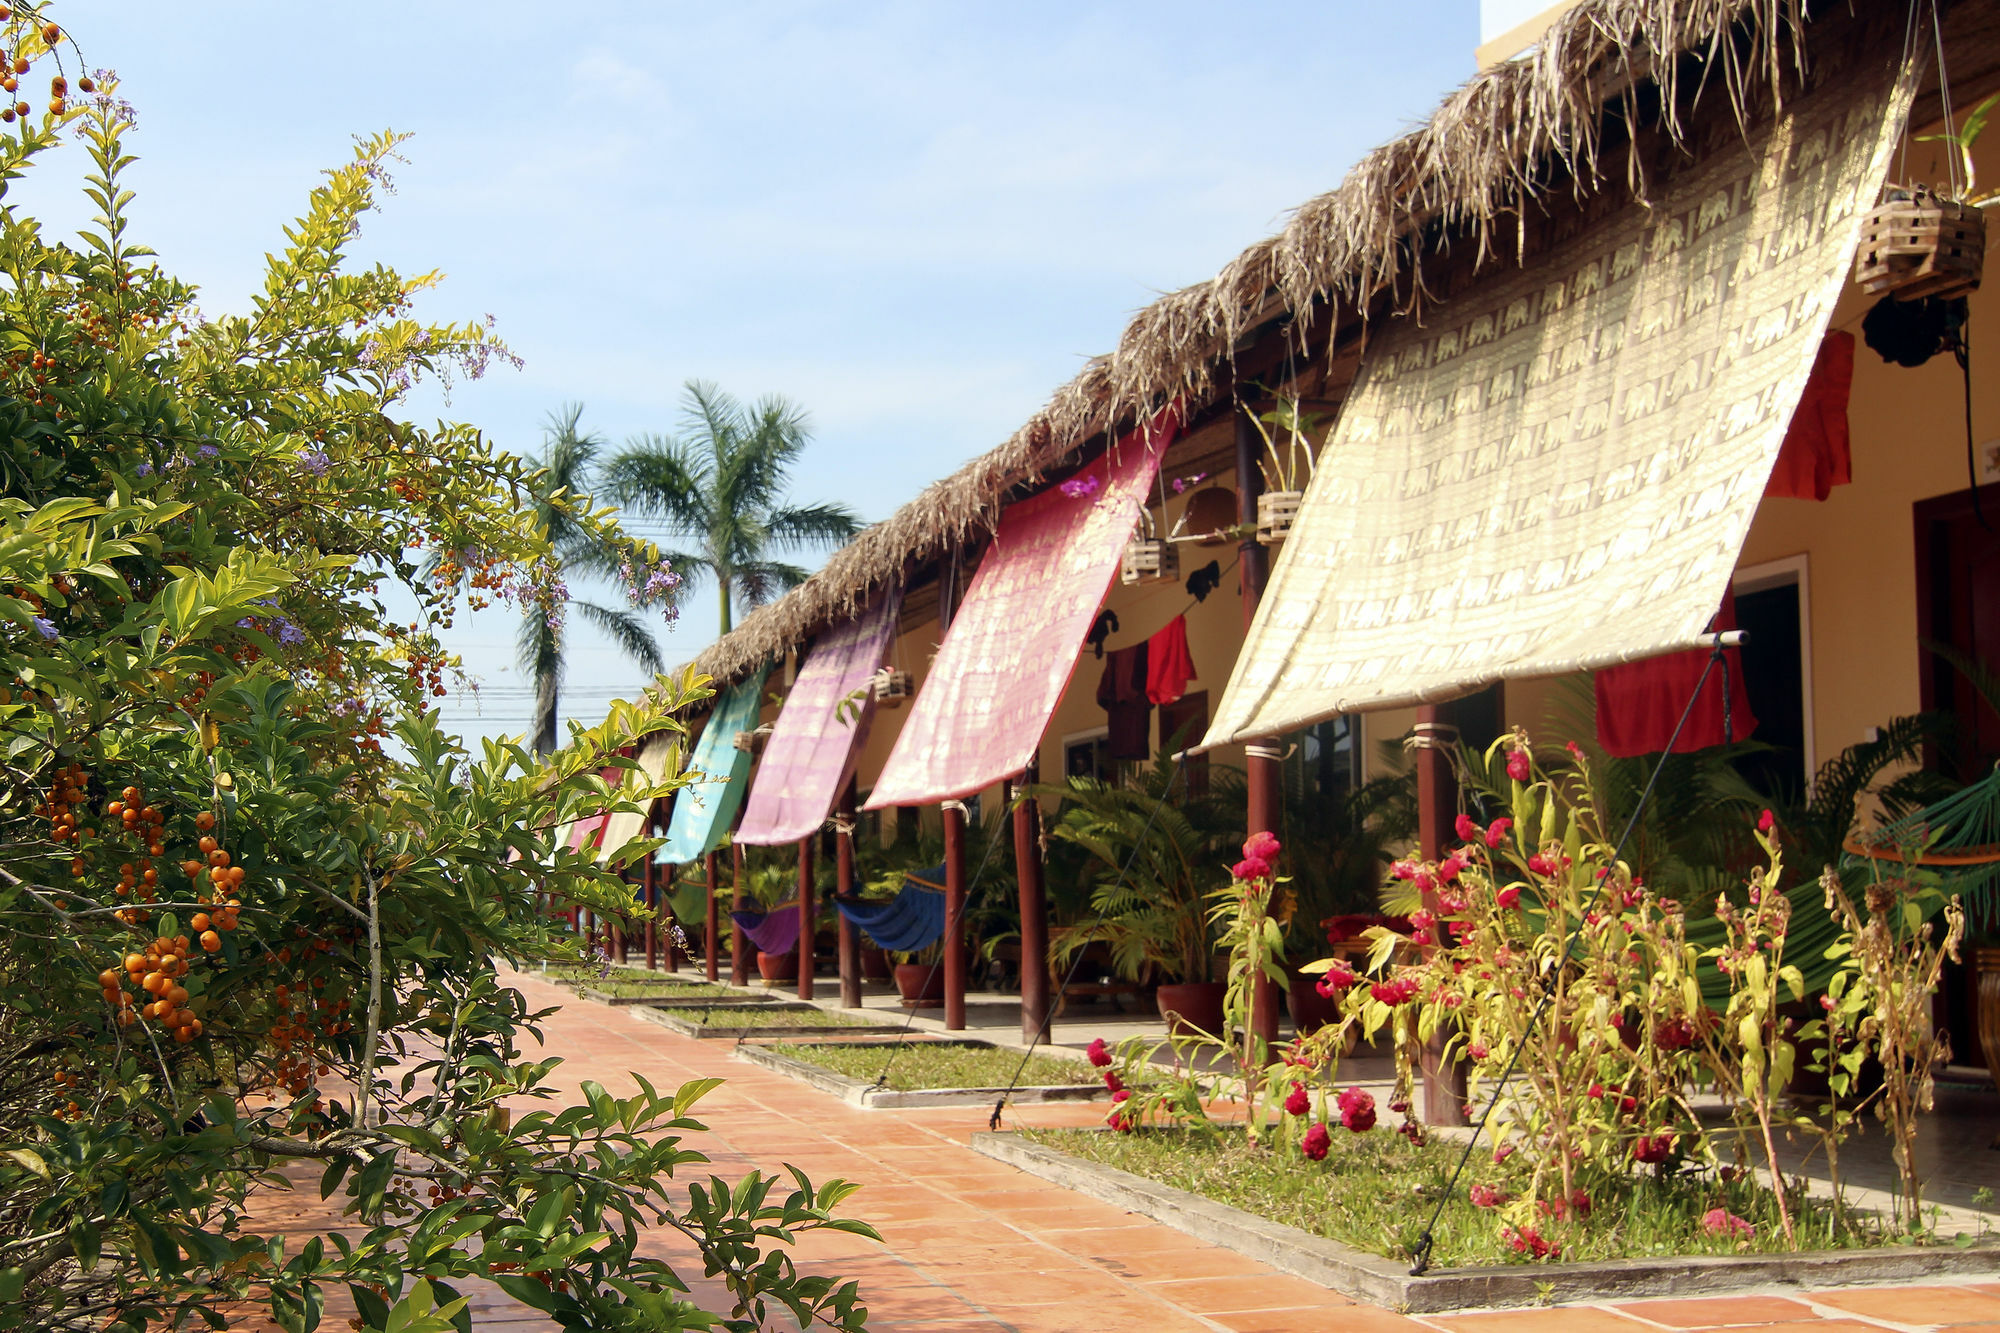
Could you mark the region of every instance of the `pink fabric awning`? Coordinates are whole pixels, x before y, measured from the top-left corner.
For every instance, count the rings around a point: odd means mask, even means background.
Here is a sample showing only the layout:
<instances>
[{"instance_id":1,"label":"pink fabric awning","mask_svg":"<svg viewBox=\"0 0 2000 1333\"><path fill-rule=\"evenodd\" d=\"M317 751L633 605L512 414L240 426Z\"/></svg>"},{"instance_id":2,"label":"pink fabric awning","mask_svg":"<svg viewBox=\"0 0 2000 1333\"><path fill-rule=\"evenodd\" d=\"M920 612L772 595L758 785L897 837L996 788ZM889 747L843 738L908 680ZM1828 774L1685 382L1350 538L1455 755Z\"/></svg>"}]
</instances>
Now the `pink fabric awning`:
<instances>
[{"instance_id":1,"label":"pink fabric awning","mask_svg":"<svg viewBox=\"0 0 2000 1333\"><path fill-rule=\"evenodd\" d=\"M1178 424L1178 409L1168 408L1147 427L1129 434L1066 483L1006 508L989 549L949 630L867 804L868 809L929 803L975 793L1026 768L1074 669L1080 646L1100 604Z\"/></svg>"},{"instance_id":2,"label":"pink fabric awning","mask_svg":"<svg viewBox=\"0 0 2000 1333\"><path fill-rule=\"evenodd\" d=\"M851 772L857 750L864 740L874 707L869 691L870 677L882 665L897 624L902 594L896 589L877 598L858 617L817 637L783 705L755 774L736 841L750 845L777 845L805 838L821 827Z\"/></svg>"}]
</instances>

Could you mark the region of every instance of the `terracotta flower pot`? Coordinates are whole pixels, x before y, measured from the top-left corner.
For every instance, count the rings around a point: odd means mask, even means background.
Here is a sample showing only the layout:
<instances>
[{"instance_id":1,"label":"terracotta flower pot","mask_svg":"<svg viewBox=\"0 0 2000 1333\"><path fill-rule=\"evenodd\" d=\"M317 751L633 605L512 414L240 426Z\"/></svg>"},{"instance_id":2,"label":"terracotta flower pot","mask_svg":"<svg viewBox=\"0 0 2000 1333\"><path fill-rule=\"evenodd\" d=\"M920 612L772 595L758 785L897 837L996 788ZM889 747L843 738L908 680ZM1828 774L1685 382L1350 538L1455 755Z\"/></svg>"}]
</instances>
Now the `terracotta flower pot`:
<instances>
[{"instance_id":1,"label":"terracotta flower pot","mask_svg":"<svg viewBox=\"0 0 2000 1333\"><path fill-rule=\"evenodd\" d=\"M942 1007L944 999L943 969L926 964L900 964L895 969L895 979L903 1005L910 1008Z\"/></svg>"},{"instance_id":2,"label":"terracotta flower pot","mask_svg":"<svg viewBox=\"0 0 2000 1333\"><path fill-rule=\"evenodd\" d=\"M780 982L796 980L798 962L796 952L779 955L773 955L759 951L757 955L757 965L761 977L767 985Z\"/></svg>"},{"instance_id":3,"label":"terracotta flower pot","mask_svg":"<svg viewBox=\"0 0 2000 1333\"><path fill-rule=\"evenodd\" d=\"M1287 995L1288 1008L1295 1030L1302 1035L1339 1021L1339 1001L1320 995L1317 988L1319 976L1294 973L1290 979Z\"/></svg>"},{"instance_id":4,"label":"terracotta flower pot","mask_svg":"<svg viewBox=\"0 0 2000 1333\"><path fill-rule=\"evenodd\" d=\"M860 952L861 973L864 980L880 982L890 981L892 975L891 966L884 950L870 946L864 946Z\"/></svg>"},{"instance_id":5,"label":"terracotta flower pot","mask_svg":"<svg viewBox=\"0 0 2000 1333\"><path fill-rule=\"evenodd\" d=\"M1170 1033L1178 1033L1193 1027L1215 1036L1226 1036L1224 1029L1224 1005L1227 989L1224 983L1203 982L1160 985L1157 989L1156 1001L1160 1014L1167 1022Z\"/></svg>"}]
</instances>

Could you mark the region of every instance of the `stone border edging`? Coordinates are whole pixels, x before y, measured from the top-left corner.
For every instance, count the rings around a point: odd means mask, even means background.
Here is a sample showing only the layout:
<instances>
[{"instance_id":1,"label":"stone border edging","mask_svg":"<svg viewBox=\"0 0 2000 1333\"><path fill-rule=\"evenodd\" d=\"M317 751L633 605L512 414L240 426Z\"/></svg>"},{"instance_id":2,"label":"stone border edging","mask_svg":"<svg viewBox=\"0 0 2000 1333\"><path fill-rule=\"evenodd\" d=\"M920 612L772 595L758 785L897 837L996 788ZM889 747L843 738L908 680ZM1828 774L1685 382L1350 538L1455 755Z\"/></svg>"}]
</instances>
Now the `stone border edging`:
<instances>
[{"instance_id":1,"label":"stone border edging","mask_svg":"<svg viewBox=\"0 0 2000 1333\"><path fill-rule=\"evenodd\" d=\"M781 1048L747 1042L734 1050L735 1057L805 1082L860 1108L885 1110L980 1106L995 1102L1006 1090L998 1087L901 1090L884 1088L842 1075L824 1067L784 1054ZM1031 1103L1094 1100L1109 1096L1106 1088L1095 1084L1025 1086L1014 1090L1009 1100ZM974 1041L927 1042L927 1043L985 1047L992 1044ZM864 1039L844 1044L887 1046L893 1044L874 1039Z\"/></svg>"},{"instance_id":2,"label":"stone border edging","mask_svg":"<svg viewBox=\"0 0 2000 1333\"><path fill-rule=\"evenodd\" d=\"M1372 1304L1417 1315L1481 1308L1651 1297L1694 1296L1766 1286L1813 1287L1989 1276L2000 1272L2000 1243L1730 1256L1696 1256L1433 1270L1421 1278L1410 1276L1406 1265L1118 1169L1087 1162L1006 1132L979 1131L972 1135L973 1150L1065 1187L1118 1206Z\"/></svg>"},{"instance_id":3,"label":"stone border edging","mask_svg":"<svg viewBox=\"0 0 2000 1333\"><path fill-rule=\"evenodd\" d=\"M881 1033L895 1030L888 1025L864 1023L841 1025L792 1025L768 1024L728 1026L698 1024L685 1019L671 1009L658 1006L633 1006L628 1011L687 1036L698 1038L741 1039L754 1037L807 1036L821 1037L855 1033ZM818 1009L808 1004L776 1002L757 1005L760 1011Z\"/></svg>"},{"instance_id":4,"label":"stone border edging","mask_svg":"<svg viewBox=\"0 0 2000 1333\"><path fill-rule=\"evenodd\" d=\"M586 987L579 992L582 998L615 1007L642 1006L673 1008L711 1006L719 1007L744 1006L769 1007L774 1001L772 997L760 994L732 993L700 995L675 994L671 988L662 987L657 994L622 996Z\"/></svg>"}]
</instances>

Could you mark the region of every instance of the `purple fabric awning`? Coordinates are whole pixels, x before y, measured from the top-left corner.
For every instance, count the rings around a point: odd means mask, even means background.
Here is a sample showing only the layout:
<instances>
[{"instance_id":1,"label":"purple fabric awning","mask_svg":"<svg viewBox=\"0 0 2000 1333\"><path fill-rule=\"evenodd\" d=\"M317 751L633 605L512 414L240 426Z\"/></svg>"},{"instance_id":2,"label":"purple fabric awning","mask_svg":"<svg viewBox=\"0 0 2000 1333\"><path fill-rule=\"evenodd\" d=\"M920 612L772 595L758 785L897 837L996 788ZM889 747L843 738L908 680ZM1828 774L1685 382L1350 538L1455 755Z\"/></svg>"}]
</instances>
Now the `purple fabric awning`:
<instances>
[{"instance_id":1,"label":"purple fabric awning","mask_svg":"<svg viewBox=\"0 0 2000 1333\"><path fill-rule=\"evenodd\" d=\"M795 842L814 833L822 825L851 772L856 752L866 733L874 708L869 692L870 677L882 665L897 624L901 595L898 589L882 594L854 619L817 637L784 703L757 769L736 841L749 845L774 845Z\"/></svg>"}]
</instances>

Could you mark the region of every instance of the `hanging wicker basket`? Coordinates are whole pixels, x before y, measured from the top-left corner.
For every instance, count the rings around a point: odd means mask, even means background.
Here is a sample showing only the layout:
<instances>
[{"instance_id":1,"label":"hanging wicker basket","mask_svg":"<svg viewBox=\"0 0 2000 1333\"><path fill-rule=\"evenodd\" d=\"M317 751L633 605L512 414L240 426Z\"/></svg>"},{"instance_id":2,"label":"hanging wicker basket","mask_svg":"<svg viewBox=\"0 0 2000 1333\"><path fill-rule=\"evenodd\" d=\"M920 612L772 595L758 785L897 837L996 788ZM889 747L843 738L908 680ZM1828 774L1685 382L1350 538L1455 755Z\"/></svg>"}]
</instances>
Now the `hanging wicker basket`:
<instances>
[{"instance_id":1,"label":"hanging wicker basket","mask_svg":"<svg viewBox=\"0 0 2000 1333\"><path fill-rule=\"evenodd\" d=\"M1901 301L1933 296L1950 299L1978 288L1984 263L1985 223L1981 209L1946 199L1921 186L1888 188L1885 199L1864 220L1855 266L1855 281L1871 294L1892 294Z\"/></svg>"},{"instance_id":2,"label":"hanging wicker basket","mask_svg":"<svg viewBox=\"0 0 2000 1333\"><path fill-rule=\"evenodd\" d=\"M1258 496L1258 512L1257 540L1263 545L1275 545L1283 542L1295 523L1303 497L1303 491L1266 491Z\"/></svg>"},{"instance_id":3,"label":"hanging wicker basket","mask_svg":"<svg viewBox=\"0 0 2000 1333\"><path fill-rule=\"evenodd\" d=\"M877 706L885 708L898 708L906 700L914 695L914 682L910 672L884 667L877 671L871 679L870 684L872 697Z\"/></svg>"},{"instance_id":4,"label":"hanging wicker basket","mask_svg":"<svg viewBox=\"0 0 2000 1333\"><path fill-rule=\"evenodd\" d=\"M1179 580L1178 550L1166 540L1154 537L1135 537L1126 544L1121 561L1120 582L1127 586Z\"/></svg>"}]
</instances>

